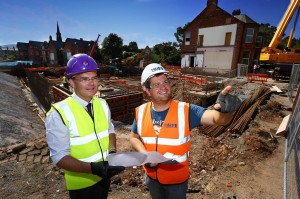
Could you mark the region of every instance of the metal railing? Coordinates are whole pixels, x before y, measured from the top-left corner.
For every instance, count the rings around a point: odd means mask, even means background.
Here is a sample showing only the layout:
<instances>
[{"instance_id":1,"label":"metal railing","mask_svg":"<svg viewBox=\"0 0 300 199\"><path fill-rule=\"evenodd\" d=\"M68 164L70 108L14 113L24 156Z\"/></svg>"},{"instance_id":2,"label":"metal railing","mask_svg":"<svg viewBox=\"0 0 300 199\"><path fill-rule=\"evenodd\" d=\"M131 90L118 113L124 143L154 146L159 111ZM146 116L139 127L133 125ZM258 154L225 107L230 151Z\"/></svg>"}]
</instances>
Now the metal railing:
<instances>
[{"instance_id":1,"label":"metal railing","mask_svg":"<svg viewBox=\"0 0 300 199\"><path fill-rule=\"evenodd\" d=\"M288 85L289 98L291 102L293 102L293 98L294 99L298 88L300 84L300 64L294 64L292 70L290 78L289 87Z\"/></svg>"},{"instance_id":2,"label":"metal railing","mask_svg":"<svg viewBox=\"0 0 300 199\"><path fill-rule=\"evenodd\" d=\"M289 88L289 98L293 104L293 108L292 113L289 119L286 131L287 132L285 149L284 166L284 199L295 199L300 198L300 99L299 95L300 87L299 89L300 83L300 64L293 66L292 74L290 79Z\"/></svg>"}]
</instances>

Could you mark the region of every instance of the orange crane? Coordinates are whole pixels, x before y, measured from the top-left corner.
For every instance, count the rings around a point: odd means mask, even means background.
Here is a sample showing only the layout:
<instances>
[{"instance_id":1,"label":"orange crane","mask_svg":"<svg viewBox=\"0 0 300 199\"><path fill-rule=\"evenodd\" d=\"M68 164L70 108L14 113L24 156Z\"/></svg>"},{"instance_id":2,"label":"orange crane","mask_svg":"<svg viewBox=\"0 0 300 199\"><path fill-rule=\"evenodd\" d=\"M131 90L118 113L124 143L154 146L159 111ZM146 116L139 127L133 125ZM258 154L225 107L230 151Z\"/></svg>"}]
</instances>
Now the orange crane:
<instances>
[{"instance_id":1,"label":"orange crane","mask_svg":"<svg viewBox=\"0 0 300 199\"><path fill-rule=\"evenodd\" d=\"M97 46L98 46L98 40L100 36L100 34L98 34L96 41L95 41L90 53L90 56L93 57L95 51Z\"/></svg>"},{"instance_id":2,"label":"orange crane","mask_svg":"<svg viewBox=\"0 0 300 199\"><path fill-rule=\"evenodd\" d=\"M289 79L291 72L293 63L300 63L300 49L295 49L290 47L294 32L299 13L299 8L300 0L291 0L291 1L279 25L278 26L276 31L268 47L264 47L261 51L260 55L260 59L261 65L266 64L270 64L274 65L274 78L277 79L283 78L284 79ZM289 40L286 49L284 50L277 49L278 45L281 43L283 34L287 27L294 14L297 9L298 10L294 26L291 31Z\"/></svg>"}]
</instances>

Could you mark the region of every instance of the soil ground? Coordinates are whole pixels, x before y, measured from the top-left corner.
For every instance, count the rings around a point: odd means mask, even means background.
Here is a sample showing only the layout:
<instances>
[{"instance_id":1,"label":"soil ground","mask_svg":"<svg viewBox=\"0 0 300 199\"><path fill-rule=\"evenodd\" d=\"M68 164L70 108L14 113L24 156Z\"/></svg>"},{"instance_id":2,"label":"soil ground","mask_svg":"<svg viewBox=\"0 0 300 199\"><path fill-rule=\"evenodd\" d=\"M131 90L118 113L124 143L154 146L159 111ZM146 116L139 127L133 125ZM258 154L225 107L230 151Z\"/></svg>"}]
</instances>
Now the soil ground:
<instances>
[{"instance_id":1,"label":"soil ground","mask_svg":"<svg viewBox=\"0 0 300 199\"><path fill-rule=\"evenodd\" d=\"M257 109L246 130L240 135L233 134L226 132L215 138L201 134L197 128L192 131L192 141L190 166L191 170L187 198L192 199L238 198L245 199L259 198L264 199L275 199L283 197L283 165L285 138L276 136L276 131L284 117L290 113L292 105L286 94L288 83L276 82L269 80L264 86L270 87L275 85L284 92L280 94L274 93L261 105ZM22 198L34 199L53 198L66 199L68 196L65 186L63 171L50 163L45 164L30 162L20 162L1 157L9 146L19 142L32 143L45 141L45 131L42 120L37 115L38 111L34 102L25 97L24 89L17 79L4 74L0 74L1 93L0 132L0 188L0 198L9 198L13 199ZM108 198L113 199L151 198L144 182L144 173L141 167L128 168L119 175L112 178L111 191ZM117 137L118 151L132 151L129 142L130 125L126 125L120 122L115 122ZM235 89L249 96L263 84L259 83L250 83L242 79L230 79L225 83L234 85ZM178 84L174 96L181 96L179 92L183 90ZM10 109L19 110L11 112ZM22 108L17 108L20 103Z\"/></svg>"}]
</instances>

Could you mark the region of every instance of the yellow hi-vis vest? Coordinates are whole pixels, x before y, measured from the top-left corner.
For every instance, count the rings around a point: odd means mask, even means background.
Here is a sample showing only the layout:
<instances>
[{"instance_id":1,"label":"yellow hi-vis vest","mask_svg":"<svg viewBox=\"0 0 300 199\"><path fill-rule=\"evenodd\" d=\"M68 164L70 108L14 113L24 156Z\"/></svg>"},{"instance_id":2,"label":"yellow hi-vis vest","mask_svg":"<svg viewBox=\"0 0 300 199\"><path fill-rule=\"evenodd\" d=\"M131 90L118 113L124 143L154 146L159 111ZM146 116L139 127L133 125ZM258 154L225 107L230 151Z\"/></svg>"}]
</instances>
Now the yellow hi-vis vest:
<instances>
[{"instance_id":1,"label":"yellow hi-vis vest","mask_svg":"<svg viewBox=\"0 0 300 199\"><path fill-rule=\"evenodd\" d=\"M190 141L189 118L189 103L179 102L175 100L172 100L167 114L163 124L160 131L157 136L153 125L153 119L151 115L151 103L149 102L140 106L136 109L136 113L137 131L140 136L145 147L147 151L156 151L162 154L170 153L174 155L174 159L179 163L176 164L160 164L155 168L149 168L144 166L144 170L150 178L158 180L162 184L176 184L181 183L185 181L189 178L189 167L188 163L190 148Z\"/></svg>"},{"instance_id":2,"label":"yellow hi-vis vest","mask_svg":"<svg viewBox=\"0 0 300 199\"><path fill-rule=\"evenodd\" d=\"M59 112L65 124L68 128L70 137L70 156L81 161L88 162L97 162L102 161L102 154L105 161L107 158L109 150L109 137L108 130L109 126L108 121L108 107L105 100L96 98L94 97L92 101L93 106L94 118L94 122L89 115L87 111L75 100L71 97L52 105ZM85 188L91 186L95 184L102 179L96 175L85 173L73 172L65 170L65 175L66 185L68 190L73 190ZM100 149L99 142L102 150L102 153ZM53 110L52 108L49 112Z\"/></svg>"}]
</instances>

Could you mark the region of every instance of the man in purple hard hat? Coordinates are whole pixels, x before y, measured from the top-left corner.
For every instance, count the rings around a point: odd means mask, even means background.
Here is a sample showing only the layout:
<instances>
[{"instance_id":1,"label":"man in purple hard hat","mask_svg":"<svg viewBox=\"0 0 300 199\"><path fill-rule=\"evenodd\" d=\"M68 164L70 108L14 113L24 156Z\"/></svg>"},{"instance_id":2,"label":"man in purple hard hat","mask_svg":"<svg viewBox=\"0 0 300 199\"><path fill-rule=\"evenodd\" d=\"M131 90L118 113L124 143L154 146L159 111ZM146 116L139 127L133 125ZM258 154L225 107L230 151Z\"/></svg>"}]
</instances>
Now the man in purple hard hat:
<instances>
[{"instance_id":1,"label":"man in purple hard hat","mask_svg":"<svg viewBox=\"0 0 300 199\"><path fill-rule=\"evenodd\" d=\"M74 91L71 96L59 102L53 104L47 115L45 123L47 143L50 149L50 156L54 164L65 170L65 179L70 198L89 198L107 199L110 183L110 178L125 169L122 167L115 167L109 166L107 159L108 153L116 153L116 139L114 127L111 121L111 115L109 107L104 99L94 97L98 89L98 82L99 78L97 74L98 67L93 58L85 54L76 54L70 58L67 64L66 75L70 85Z\"/></svg>"}]
</instances>

